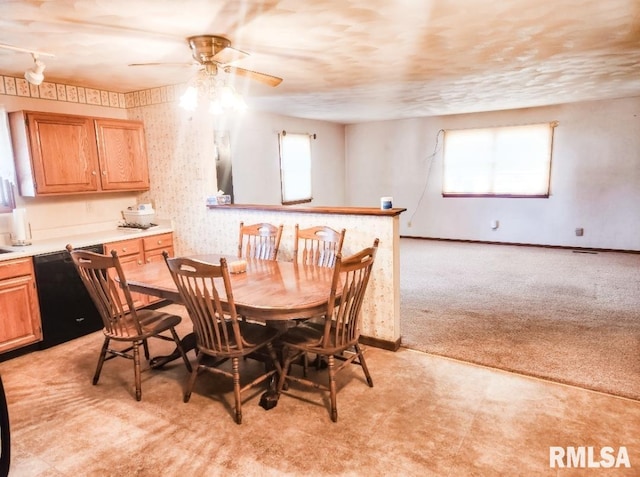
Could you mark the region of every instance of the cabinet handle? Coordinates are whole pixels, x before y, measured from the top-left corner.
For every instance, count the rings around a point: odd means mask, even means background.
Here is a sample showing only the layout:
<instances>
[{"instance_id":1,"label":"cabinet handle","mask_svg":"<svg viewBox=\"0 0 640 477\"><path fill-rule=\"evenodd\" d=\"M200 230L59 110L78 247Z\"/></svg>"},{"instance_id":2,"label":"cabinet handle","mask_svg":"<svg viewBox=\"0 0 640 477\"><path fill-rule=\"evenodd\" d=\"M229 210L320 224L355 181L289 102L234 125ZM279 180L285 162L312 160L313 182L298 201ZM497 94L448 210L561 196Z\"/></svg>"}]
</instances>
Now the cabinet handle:
<instances>
[{"instance_id":1,"label":"cabinet handle","mask_svg":"<svg viewBox=\"0 0 640 477\"><path fill-rule=\"evenodd\" d=\"M143 263L143 261L141 260L139 260L137 261L138 265L142 265Z\"/></svg>"},{"instance_id":2,"label":"cabinet handle","mask_svg":"<svg viewBox=\"0 0 640 477\"><path fill-rule=\"evenodd\" d=\"M97 173L95 170L90 173L95 176L97 175Z\"/></svg>"},{"instance_id":3,"label":"cabinet handle","mask_svg":"<svg viewBox=\"0 0 640 477\"><path fill-rule=\"evenodd\" d=\"M147 263L151 263L151 259L149 257L146 261Z\"/></svg>"},{"instance_id":4,"label":"cabinet handle","mask_svg":"<svg viewBox=\"0 0 640 477\"><path fill-rule=\"evenodd\" d=\"M162 243L162 240L158 240L157 243L159 245L163 244Z\"/></svg>"},{"instance_id":5,"label":"cabinet handle","mask_svg":"<svg viewBox=\"0 0 640 477\"><path fill-rule=\"evenodd\" d=\"M102 175L105 176L107 175L107 172L106 171L102 171Z\"/></svg>"},{"instance_id":6,"label":"cabinet handle","mask_svg":"<svg viewBox=\"0 0 640 477\"><path fill-rule=\"evenodd\" d=\"M123 247L122 250L123 253L126 253L127 252L127 248L125 247Z\"/></svg>"}]
</instances>

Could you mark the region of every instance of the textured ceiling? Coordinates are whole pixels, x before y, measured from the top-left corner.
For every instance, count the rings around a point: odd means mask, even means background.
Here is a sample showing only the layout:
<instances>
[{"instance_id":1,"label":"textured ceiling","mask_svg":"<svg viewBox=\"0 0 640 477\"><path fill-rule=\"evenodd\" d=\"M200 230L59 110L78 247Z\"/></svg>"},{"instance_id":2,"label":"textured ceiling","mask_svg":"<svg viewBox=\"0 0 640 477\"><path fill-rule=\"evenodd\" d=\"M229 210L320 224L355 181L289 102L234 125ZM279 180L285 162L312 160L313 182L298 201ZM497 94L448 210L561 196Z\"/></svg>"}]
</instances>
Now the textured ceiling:
<instances>
[{"instance_id":1,"label":"textured ceiling","mask_svg":"<svg viewBox=\"0 0 640 477\"><path fill-rule=\"evenodd\" d=\"M250 1L236 0L50 0L0 0L0 43L54 54L56 58L46 58L45 80L123 92L185 82L197 71L191 65L127 66L132 63L160 62L189 63L192 56L184 38L194 35L215 33L231 39L233 46L251 54L234 65L284 78L276 89L238 77L235 82L252 108L296 116L344 123L517 108L587 100L640 96L640 0L283 0ZM33 64L30 54L0 49L0 74L20 76Z\"/></svg>"}]
</instances>

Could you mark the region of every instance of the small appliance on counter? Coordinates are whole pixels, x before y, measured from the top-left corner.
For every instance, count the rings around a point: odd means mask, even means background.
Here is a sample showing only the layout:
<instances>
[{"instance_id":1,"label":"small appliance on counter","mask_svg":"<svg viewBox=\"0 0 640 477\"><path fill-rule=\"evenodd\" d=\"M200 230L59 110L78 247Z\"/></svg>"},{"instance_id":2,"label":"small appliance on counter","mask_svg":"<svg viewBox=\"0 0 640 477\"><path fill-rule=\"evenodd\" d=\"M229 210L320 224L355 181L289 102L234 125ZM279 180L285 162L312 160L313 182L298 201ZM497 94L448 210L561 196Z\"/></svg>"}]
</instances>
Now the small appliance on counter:
<instances>
[{"instance_id":1,"label":"small appliance on counter","mask_svg":"<svg viewBox=\"0 0 640 477\"><path fill-rule=\"evenodd\" d=\"M32 244L31 239L32 238L30 224L27 219L26 209L22 208L14 208L12 215L12 227L10 235L12 246L26 246Z\"/></svg>"},{"instance_id":2,"label":"small appliance on counter","mask_svg":"<svg viewBox=\"0 0 640 477\"><path fill-rule=\"evenodd\" d=\"M153 222L155 218L155 212L151 203L139 204L136 206L129 207L125 210L121 211L125 222L119 227L128 228L147 229L157 225Z\"/></svg>"}]
</instances>

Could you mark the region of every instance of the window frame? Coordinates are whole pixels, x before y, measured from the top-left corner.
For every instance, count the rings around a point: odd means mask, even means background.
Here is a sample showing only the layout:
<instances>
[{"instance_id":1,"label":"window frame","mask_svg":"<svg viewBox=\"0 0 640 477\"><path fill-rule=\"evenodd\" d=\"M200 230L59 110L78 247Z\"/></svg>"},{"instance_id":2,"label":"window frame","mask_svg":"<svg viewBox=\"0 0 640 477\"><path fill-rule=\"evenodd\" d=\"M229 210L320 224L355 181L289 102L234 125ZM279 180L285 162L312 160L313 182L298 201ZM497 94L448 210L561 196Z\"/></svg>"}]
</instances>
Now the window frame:
<instances>
[{"instance_id":1,"label":"window frame","mask_svg":"<svg viewBox=\"0 0 640 477\"><path fill-rule=\"evenodd\" d=\"M292 133L284 131L278 133L280 172L281 205L293 205L312 202L313 199L312 192L312 174L311 139L316 136L305 133ZM288 180L295 179L297 180L295 188L300 188L300 174L304 174L303 181L307 184L302 193L289 197L290 193L287 187ZM291 141L303 141L308 142L303 146L308 146L308 154L306 148ZM288 158L288 153L294 155ZM300 154L306 155L301 159ZM294 149L299 146L303 149Z\"/></svg>"},{"instance_id":2,"label":"window frame","mask_svg":"<svg viewBox=\"0 0 640 477\"><path fill-rule=\"evenodd\" d=\"M551 194L551 179L553 156L553 148L555 127L559 125L557 121L517 125L445 130L443 142L443 163L442 196L446 198L549 198ZM544 158L539 158L538 162L544 166L538 187L544 186L544 192L528 193L520 191L516 188L512 191L506 192L494 192L496 185L496 178L500 177L500 170L504 175L505 164L509 164L509 157L514 157L510 154L506 156L499 156L499 136L505 137L511 132L521 131L526 128L531 129L534 133L539 134L544 130L548 130L548 134L544 144L540 145L539 155L544 151ZM447 191L447 133L464 134L482 134L491 135L491 153L490 158L485 157L482 161L480 171L484 173L488 182L483 190L478 192L466 191ZM471 164L473 160L466 160L467 164ZM526 173L525 169L520 173ZM469 175L468 179L473 176Z\"/></svg>"}]
</instances>

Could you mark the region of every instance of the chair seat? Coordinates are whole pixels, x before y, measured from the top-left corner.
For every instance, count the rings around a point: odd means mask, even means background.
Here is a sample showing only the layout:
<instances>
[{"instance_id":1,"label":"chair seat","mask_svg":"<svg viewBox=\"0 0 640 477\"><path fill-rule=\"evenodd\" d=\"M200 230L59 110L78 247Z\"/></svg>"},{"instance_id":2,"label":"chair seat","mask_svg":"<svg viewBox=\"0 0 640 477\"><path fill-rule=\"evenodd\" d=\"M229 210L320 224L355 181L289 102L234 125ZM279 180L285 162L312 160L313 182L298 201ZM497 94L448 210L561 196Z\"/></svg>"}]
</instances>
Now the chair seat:
<instances>
[{"instance_id":1,"label":"chair seat","mask_svg":"<svg viewBox=\"0 0 640 477\"><path fill-rule=\"evenodd\" d=\"M227 325L229 336L229 351L218 351L204 347L199 344L198 346L200 350L211 356L220 357L232 357L245 356L253 352L258 348L263 346L264 344L273 340L281 333L278 329L259 324L248 322L239 322L242 337L245 343L242 349L234 349L237 345L233 331L231 321Z\"/></svg>"},{"instance_id":2,"label":"chair seat","mask_svg":"<svg viewBox=\"0 0 640 477\"><path fill-rule=\"evenodd\" d=\"M180 316L160 311L147 309L142 309L137 311L138 320L142 330L142 334L138 334L134 319L131 315L127 314L125 318L121 323L117 333L107 333L105 329L105 334L115 340L123 340L130 341L138 335L140 339L144 339L170 329L180 324L182 319Z\"/></svg>"},{"instance_id":3,"label":"chair seat","mask_svg":"<svg viewBox=\"0 0 640 477\"><path fill-rule=\"evenodd\" d=\"M326 355L336 353L350 345L344 343L340 346L336 346L335 339L335 329L333 326L329 338L329 342L321 345L324 332L324 323L311 321L302 323L290 329L280 337L280 340L288 346L312 352L317 352ZM355 339L354 344L358 341Z\"/></svg>"},{"instance_id":4,"label":"chair seat","mask_svg":"<svg viewBox=\"0 0 640 477\"><path fill-rule=\"evenodd\" d=\"M266 342L272 340L281 333L277 328L249 322L241 322L240 326L242 333L243 339L253 348L260 346Z\"/></svg>"}]
</instances>

